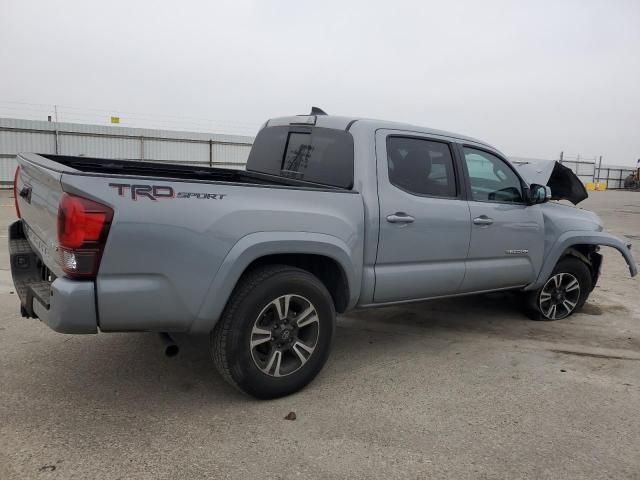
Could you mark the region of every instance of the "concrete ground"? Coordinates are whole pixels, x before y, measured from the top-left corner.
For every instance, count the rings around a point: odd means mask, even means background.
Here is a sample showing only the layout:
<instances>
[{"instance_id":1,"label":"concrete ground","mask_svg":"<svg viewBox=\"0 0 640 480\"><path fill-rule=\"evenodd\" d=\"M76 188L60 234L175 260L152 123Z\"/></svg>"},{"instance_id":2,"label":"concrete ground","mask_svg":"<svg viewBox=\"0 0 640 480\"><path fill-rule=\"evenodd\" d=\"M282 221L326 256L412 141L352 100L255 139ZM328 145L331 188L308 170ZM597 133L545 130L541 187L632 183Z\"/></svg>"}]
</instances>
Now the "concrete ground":
<instances>
[{"instance_id":1,"label":"concrete ground","mask_svg":"<svg viewBox=\"0 0 640 480\"><path fill-rule=\"evenodd\" d=\"M102 334L95 336L68 336L53 332L36 321L21 318L8 271L7 250L1 249L0 264L0 479L27 478L129 479L258 478L550 478L640 478L640 296L638 279L631 279L620 254L606 250L603 278L582 313L558 322L532 322L523 316L511 295L489 295L359 312L340 318L333 354L319 377L301 393L274 401L255 401L228 387L213 369L204 339L183 339L181 355L165 359L153 334ZM600 213L609 230L640 246L640 192L596 192L582 205ZM0 198L1 230L15 215L7 194ZM295 422L283 419L291 410L298 416Z\"/></svg>"}]
</instances>

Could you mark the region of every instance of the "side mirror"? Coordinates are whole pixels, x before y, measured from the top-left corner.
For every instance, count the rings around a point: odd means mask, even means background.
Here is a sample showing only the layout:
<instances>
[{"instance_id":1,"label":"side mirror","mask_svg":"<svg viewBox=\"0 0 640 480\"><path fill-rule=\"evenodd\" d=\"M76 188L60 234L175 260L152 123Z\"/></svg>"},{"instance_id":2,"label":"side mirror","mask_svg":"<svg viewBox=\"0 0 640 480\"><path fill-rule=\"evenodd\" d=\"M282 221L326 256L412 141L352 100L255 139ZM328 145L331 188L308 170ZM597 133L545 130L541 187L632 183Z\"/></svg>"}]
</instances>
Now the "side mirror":
<instances>
[{"instance_id":1,"label":"side mirror","mask_svg":"<svg viewBox=\"0 0 640 480\"><path fill-rule=\"evenodd\" d=\"M547 202L551 199L551 189L547 186L542 185L538 184L531 184L529 187L529 203L533 205L534 204L539 204Z\"/></svg>"}]
</instances>

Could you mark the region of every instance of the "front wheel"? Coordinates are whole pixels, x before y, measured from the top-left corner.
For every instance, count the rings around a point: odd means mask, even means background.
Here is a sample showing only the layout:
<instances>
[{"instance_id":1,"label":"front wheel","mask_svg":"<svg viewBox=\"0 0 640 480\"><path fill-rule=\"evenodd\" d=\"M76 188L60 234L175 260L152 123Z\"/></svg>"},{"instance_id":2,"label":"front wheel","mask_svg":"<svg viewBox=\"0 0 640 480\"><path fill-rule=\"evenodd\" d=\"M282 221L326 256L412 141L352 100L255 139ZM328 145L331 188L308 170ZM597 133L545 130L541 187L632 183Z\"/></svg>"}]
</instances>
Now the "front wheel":
<instances>
[{"instance_id":1,"label":"front wheel","mask_svg":"<svg viewBox=\"0 0 640 480\"><path fill-rule=\"evenodd\" d=\"M217 368L227 381L242 391L258 398L275 398L298 391L310 382L322 368L328 356L335 330L335 312L332 298L323 284L309 272L289 266L276 265L257 269L247 274L235 289L221 318L211 335L211 351Z\"/></svg>"},{"instance_id":2,"label":"front wheel","mask_svg":"<svg viewBox=\"0 0 640 480\"><path fill-rule=\"evenodd\" d=\"M550 276L541 288L526 295L526 312L533 320L545 320L549 321L565 319L583 306L592 290L593 283L589 267L580 259L573 257L565 257L559 261Z\"/></svg>"}]
</instances>

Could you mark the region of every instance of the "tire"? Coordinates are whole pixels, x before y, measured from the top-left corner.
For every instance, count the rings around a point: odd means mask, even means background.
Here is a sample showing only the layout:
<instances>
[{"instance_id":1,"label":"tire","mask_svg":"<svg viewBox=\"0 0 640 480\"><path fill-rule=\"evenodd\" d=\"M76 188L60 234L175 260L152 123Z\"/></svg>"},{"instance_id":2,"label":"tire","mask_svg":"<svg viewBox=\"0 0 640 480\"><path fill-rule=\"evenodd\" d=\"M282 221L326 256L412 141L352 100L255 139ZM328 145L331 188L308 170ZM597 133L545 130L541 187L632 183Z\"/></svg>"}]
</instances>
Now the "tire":
<instances>
[{"instance_id":1,"label":"tire","mask_svg":"<svg viewBox=\"0 0 640 480\"><path fill-rule=\"evenodd\" d=\"M593 288L593 282L589 266L579 259L571 256L565 256L558 263L545 283L540 289L526 294L525 299L525 313L533 320L551 321L560 320L568 317L580 309L586 302Z\"/></svg>"},{"instance_id":2,"label":"tire","mask_svg":"<svg viewBox=\"0 0 640 480\"><path fill-rule=\"evenodd\" d=\"M260 399L276 398L296 392L313 380L323 367L328 357L335 332L335 310L332 298L326 288L315 276L304 270L284 265L272 265L256 269L244 275L232 294L221 318L211 334L210 341L212 356L217 369L226 381L243 392Z\"/></svg>"}]
</instances>

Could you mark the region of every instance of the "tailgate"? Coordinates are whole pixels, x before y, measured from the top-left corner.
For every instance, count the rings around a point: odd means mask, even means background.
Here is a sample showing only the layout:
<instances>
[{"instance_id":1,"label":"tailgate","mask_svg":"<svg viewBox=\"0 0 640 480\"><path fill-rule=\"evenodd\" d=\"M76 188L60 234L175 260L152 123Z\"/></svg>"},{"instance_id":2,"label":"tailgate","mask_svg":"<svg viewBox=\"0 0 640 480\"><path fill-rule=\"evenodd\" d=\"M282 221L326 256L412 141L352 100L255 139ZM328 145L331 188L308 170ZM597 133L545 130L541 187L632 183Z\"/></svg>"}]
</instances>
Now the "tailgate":
<instances>
[{"instance_id":1,"label":"tailgate","mask_svg":"<svg viewBox=\"0 0 640 480\"><path fill-rule=\"evenodd\" d=\"M57 218L59 201L63 192L60 181L62 173L56 169L56 163L34 154L22 154L17 157L20 170L16 182L16 197L23 222L24 233L29 242L47 267L58 276L62 274L56 258L57 250Z\"/></svg>"}]
</instances>

